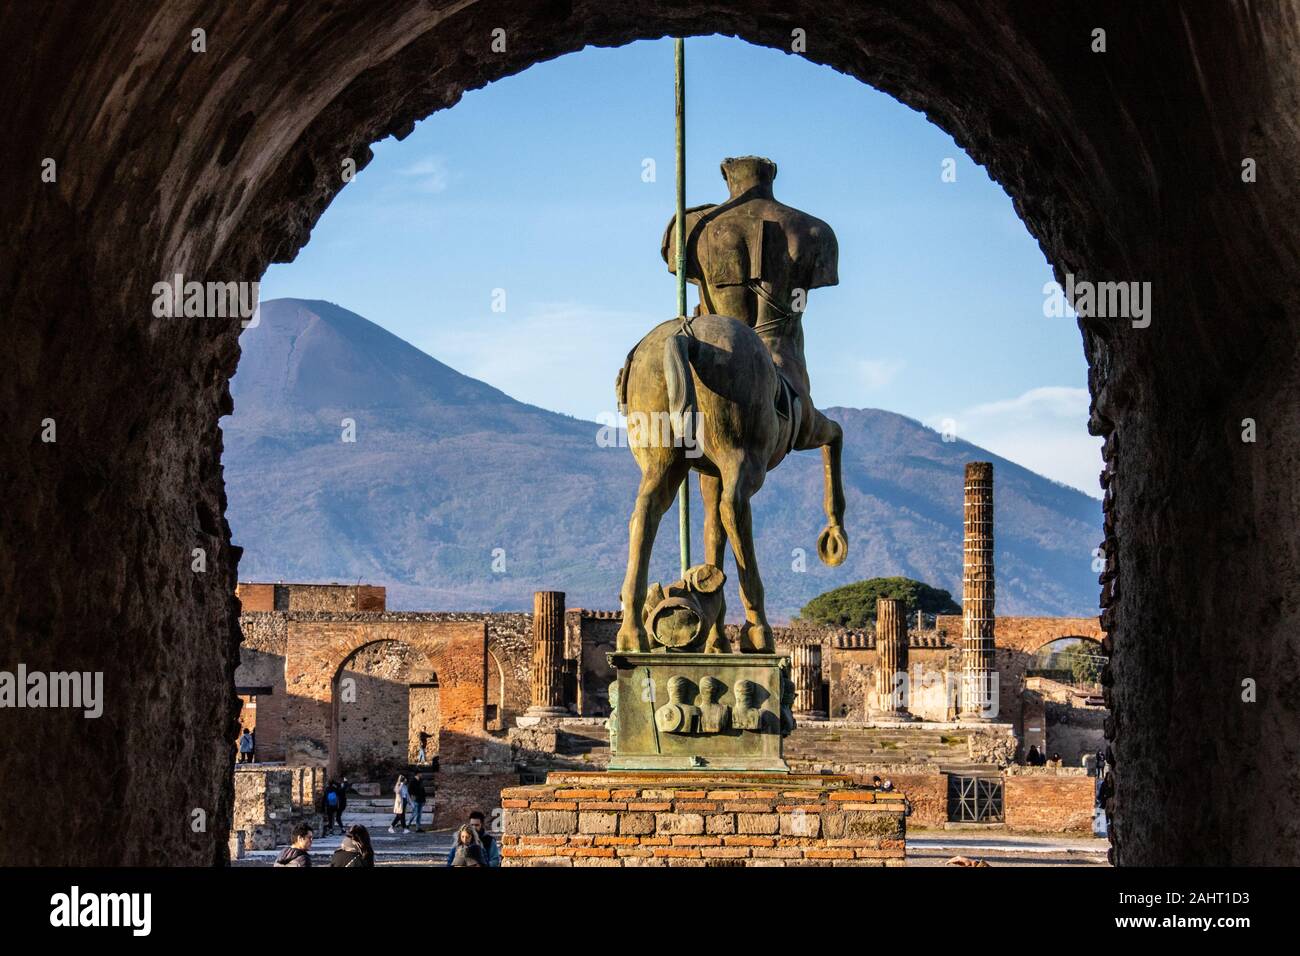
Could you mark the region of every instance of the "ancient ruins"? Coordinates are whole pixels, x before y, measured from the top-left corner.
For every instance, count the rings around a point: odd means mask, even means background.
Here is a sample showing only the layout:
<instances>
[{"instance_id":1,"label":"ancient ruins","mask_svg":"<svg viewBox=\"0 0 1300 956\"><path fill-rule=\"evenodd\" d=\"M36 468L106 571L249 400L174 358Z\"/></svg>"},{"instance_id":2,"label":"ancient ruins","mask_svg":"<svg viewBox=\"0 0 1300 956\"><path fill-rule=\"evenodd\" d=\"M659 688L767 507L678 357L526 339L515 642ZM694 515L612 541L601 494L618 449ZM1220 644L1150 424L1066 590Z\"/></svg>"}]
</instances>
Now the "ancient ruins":
<instances>
[{"instance_id":1,"label":"ancient ruins","mask_svg":"<svg viewBox=\"0 0 1300 956\"><path fill-rule=\"evenodd\" d=\"M564 865L602 859L805 859L807 853L843 849L813 843L844 838L840 826L879 826L863 817L847 823L824 812L835 800L832 777L885 778L911 803L910 827L984 821L1022 830L1090 833L1094 823L1096 767L1107 712L1099 697L1040 666L1039 651L1062 638L1102 639L1096 619L994 617L988 613L994 581L988 526L969 519L965 541L963 615L906 617L900 602L882 601L875 631L800 625L773 628L777 655L790 657L794 729L785 740L783 759L792 772L816 776L826 787L810 792L799 817L773 778L757 774L745 785L681 786L669 797L671 775L612 770L608 721L620 611L566 608L562 593L538 592L533 613L389 612L383 586L244 583L239 586L244 642L235 681L244 707L240 724L256 728L257 764L237 766L233 848L259 849L282 843L294 821L313 817L319 789L332 773L378 781L417 765L420 731L430 734L425 769L437 792L431 813L435 828L460 823L471 809L505 807L506 855ZM964 717L963 693L970 686L989 688L980 701L997 711L974 720ZM982 619L986 654L968 654L967 631L973 618ZM1025 766L1030 747L1062 756L1061 768ZM992 468L972 462L980 495L991 495ZM870 849L869 863L902 859L900 848L887 845ZM857 795L838 813L867 814L868 795ZM710 700L701 699L693 719L708 725ZM827 830L795 833L815 815ZM537 855L536 848L562 844L566 852ZM717 660L720 655L682 654L682 660ZM610 832L628 818L635 832ZM738 640L738 626L724 626L728 640ZM972 680L991 671L995 684Z\"/></svg>"}]
</instances>

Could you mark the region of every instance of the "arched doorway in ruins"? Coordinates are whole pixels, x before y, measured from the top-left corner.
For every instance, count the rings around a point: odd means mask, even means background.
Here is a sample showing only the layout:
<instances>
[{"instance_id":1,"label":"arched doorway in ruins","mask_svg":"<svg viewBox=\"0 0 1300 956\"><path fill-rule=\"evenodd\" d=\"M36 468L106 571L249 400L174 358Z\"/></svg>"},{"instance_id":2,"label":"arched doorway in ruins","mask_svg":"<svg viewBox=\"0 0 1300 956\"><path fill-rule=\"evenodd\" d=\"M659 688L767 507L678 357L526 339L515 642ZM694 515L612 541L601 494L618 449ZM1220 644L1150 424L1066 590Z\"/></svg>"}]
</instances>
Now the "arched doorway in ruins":
<instances>
[{"instance_id":1,"label":"arched doorway in ruins","mask_svg":"<svg viewBox=\"0 0 1300 956\"><path fill-rule=\"evenodd\" d=\"M88 47L78 2L50 3L41 44L9 35L2 68L6 85L29 92L8 117L14 168L36 170L51 154L63 160L57 185L16 186L0 197L21 255L0 258L0 287L6 288L11 401L0 404L7 433L29 436L42 415L58 419L59 445L15 442L3 452L19 507L0 514L2 540L27 543L22 560L3 563L5 593L51 596L5 603L0 632L27 666L101 670L118 719L89 727L19 712L11 731L32 743L5 763L10 825L31 839L0 849L4 862L217 863L225 843L178 828L156 837L158 807L208 806L216 833L230 814L238 553L224 524L219 427L238 353L237 326L149 318L150 287L176 270L212 281L248 281L294 254L341 185L342 161L366 162L369 144L453 103L466 90L590 43L612 45L654 36L724 33L783 50L802 36L803 55L852 75L927 113L1003 184L1062 279L1151 280L1159 304L1150 328L1084 321L1095 433L1106 436L1107 525L1101 576L1110 668L1102 677L1113 709L1115 843L1120 863L1295 863L1298 844L1277 838L1276 821L1300 815L1292 768L1300 761L1300 718L1281 690L1300 675L1291 644L1300 620L1300 565L1292 559L1300 505L1292 491L1300 437L1296 310L1300 228L1283 213L1300 205L1300 185L1286 170L1299 145L1289 88L1300 29L1286 5L1140 4L1034 7L867 1L851 5L730 1L703 6L651 0L629 7L583 2L445 4L341 2L307 15L293 5L251 4L214 13L211 36L231 38L200 57L186 55L192 24L159 2L120 0L101 11L116 28ZM30 779L68 787L89 776L114 781L113 799L54 829ZM1258 425L1262 441L1243 442L1242 420ZM1101 28L1115 56L1089 50ZM195 547L210 556L202 574L190 567ZM1247 184L1240 171L1248 159L1262 174ZM1242 682L1259 682L1247 706ZM107 620L120 640L99 639ZM70 542L89 557L68 561Z\"/></svg>"},{"instance_id":2,"label":"arched doorway in ruins","mask_svg":"<svg viewBox=\"0 0 1300 956\"><path fill-rule=\"evenodd\" d=\"M332 724L328 765L332 778L344 775L353 779L376 780L392 776L418 761L421 733L429 734L425 748L426 764L437 756L440 726L438 677L430 659L416 647L398 640L382 640L366 644L352 652L333 677L331 698Z\"/></svg>"}]
</instances>

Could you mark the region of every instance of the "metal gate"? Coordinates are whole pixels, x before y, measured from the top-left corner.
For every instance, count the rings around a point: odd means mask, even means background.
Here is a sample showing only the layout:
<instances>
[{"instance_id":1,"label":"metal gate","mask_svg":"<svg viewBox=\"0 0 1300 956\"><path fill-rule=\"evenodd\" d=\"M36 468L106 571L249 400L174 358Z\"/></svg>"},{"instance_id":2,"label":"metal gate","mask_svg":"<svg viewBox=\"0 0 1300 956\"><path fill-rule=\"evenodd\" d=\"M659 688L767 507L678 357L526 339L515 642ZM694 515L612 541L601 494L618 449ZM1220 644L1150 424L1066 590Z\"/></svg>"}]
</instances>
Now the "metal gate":
<instances>
[{"instance_id":1,"label":"metal gate","mask_svg":"<svg viewBox=\"0 0 1300 956\"><path fill-rule=\"evenodd\" d=\"M948 820L952 822L975 823L1003 823L1003 781L1001 776L966 776L950 775L948 779Z\"/></svg>"}]
</instances>

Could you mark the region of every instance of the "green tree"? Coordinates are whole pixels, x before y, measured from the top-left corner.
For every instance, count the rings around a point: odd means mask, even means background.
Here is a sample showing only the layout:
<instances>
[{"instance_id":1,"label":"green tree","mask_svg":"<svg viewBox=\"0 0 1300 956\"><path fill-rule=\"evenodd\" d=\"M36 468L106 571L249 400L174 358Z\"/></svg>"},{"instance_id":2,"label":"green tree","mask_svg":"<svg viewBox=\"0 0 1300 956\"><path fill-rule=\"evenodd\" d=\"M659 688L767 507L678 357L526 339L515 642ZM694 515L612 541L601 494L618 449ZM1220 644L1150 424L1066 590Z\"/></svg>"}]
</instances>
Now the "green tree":
<instances>
[{"instance_id":1,"label":"green tree","mask_svg":"<svg viewBox=\"0 0 1300 956\"><path fill-rule=\"evenodd\" d=\"M961 609L949 592L906 577L889 577L868 579L823 593L806 604L801 611L800 620L832 626L863 628L875 623L877 598L890 598L905 601L908 615L914 615L918 609L928 615L941 614L959 614Z\"/></svg>"},{"instance_id":2,"label":"green tree","mask_svg":"<svg viewBox=\"0 0 1300 956\"><path fill-rule=\"evenodd\" d=\"M1098 683L1104 662L1100 646L1092 641L1080 639L1056 654L1054 666L1060 669L1069 669L1075 683L1088 684Z\"/></svg>"}]
</instances>

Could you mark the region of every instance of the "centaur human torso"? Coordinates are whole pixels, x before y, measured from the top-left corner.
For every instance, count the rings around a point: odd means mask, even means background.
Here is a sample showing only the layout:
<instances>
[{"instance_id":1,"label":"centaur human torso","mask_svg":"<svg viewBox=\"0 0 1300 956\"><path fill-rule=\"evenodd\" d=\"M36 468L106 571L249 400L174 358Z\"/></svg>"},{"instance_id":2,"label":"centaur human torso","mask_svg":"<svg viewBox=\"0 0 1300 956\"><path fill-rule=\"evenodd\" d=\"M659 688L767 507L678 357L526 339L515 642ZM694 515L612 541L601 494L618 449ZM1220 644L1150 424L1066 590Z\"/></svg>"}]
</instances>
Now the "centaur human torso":
<instances>
[{"instance_id":1,"label":"centaur human torso","mask_svg":"<svg viewBox=\"0 0 1300 956\"><path fill-rule=\"evenodd\" d=\"M681 482L692 468L699 473L704 506L705 563L722 567L724 545L729 542L736 561L746 619L739 651L772 652L774 647L754 550L749 500L790 450L823 448L826 526L816 544L822 562L838 566L848 553L840 472L841 428L813 407L803 349L802 315L809 289L837 284L837 240L827 223L778 202L771 193L776 164L757 156L726 159L721 167L730 195L726 202L689 209L686 216L686 277L699 287L701 304L692 317L677 317L656 327L632 351L618 381L620 407L628 416L629 443L643 474L630 524L629 562L622 592L623 619L616 643L620 652L650 649L642 620L647 586L647 568L657 528ZM729 651L720 616L707 637L706 651ZM676 260L674 217L665 234L662 251L672 271ZM652 424L665 419L672 421L670 441Z\"/></svg>"}]
</instances>

